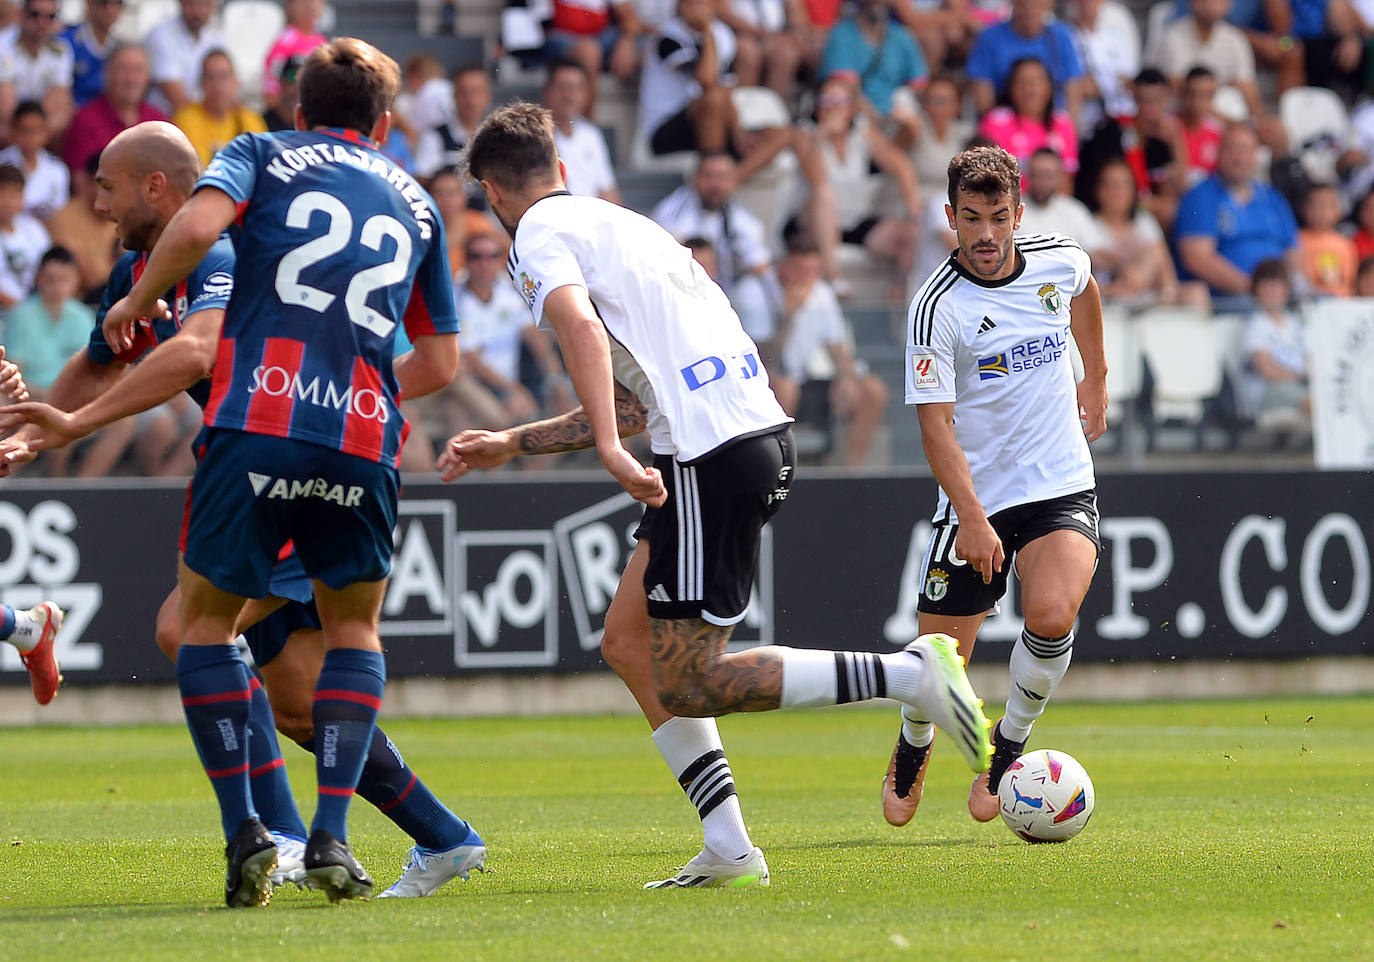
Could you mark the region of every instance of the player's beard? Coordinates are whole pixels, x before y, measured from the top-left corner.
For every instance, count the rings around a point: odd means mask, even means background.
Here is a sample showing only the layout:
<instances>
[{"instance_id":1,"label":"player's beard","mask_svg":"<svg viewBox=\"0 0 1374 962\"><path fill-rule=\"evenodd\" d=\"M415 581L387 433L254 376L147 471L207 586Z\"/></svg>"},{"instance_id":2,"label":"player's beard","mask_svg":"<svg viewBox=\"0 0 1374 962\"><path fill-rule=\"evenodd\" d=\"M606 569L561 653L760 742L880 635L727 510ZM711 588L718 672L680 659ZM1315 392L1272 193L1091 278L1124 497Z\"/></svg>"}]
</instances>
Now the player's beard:
<instances>
[{"instance_id":1,"label":"player's beard","mask_svg":"<svg viewBox=\"0 0 1374 962\"><path fill-rule=\"evenodd\" d=\"M146 206L138 209L129 211L118 225L118 234L123 245L128 251L150 251L152 246L152 238L158 226L158 218L156 212Z\"/></svg>"},{"instance_id":2,"label":"player's beard","mask_svg":"<svg viewBox=\"0 0 1374 962\"><path fill-rule=\"evenodd\" d=\"M965 245L961 239L960 244L962 255L972 271L982 277L993 278L1000 274L1004 268L1013 251L1014 240L1010 234L999 250L1000 255L991 270L985 271L980 268L976 254L985 253L997 248L993 245Z\"/></svg>"}]
</instances>

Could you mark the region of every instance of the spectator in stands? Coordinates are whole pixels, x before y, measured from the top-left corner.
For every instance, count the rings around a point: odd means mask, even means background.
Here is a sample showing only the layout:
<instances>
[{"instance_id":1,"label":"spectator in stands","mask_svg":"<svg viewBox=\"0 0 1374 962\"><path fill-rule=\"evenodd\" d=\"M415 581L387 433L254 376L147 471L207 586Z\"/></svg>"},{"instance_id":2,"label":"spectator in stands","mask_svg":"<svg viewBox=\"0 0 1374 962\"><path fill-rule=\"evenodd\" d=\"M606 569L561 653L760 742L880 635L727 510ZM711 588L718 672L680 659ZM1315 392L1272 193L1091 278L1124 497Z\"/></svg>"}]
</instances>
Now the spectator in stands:
<instances>
[{"instance_id":1,"label":"spectator in stands","mask_svg":"<svg viewBox=\"0 0 1374 962\"><path fill-rule=\"evenodd\" d=\"M968 0L891 0L893 14L904 24L921 46L926 61L934 73L948 66L962 65L966 60L973 41L985 24L971 11Z\"/></svg>"},{"instance_id":2,"label":"spectator in stands","mask_svg":"<svg viewBox=\"0 0 1374 962\"><path fill-rule=\"evenodd\" d=\"M600 197L618 204L621 200L605 137L601 129L586 118L584 112L591 92L585 69L579 62L570 59L556 62L550 66L543 90L543 98L552 115L555 142L560 158L566 163L566 189L575 194Z\"/></svg>"},{"instance_id":3,"label":"spectator in stands","mask_svg":"<svg viewBox=\"0 0 1374 962\"><path fill-rule=\"evenodd\" d=\"M1352 239L1355 245L1358 258L1362 261L1367 258L1374 257L1374 190L1371 190L1361 198L1355 208L1354 217L1356 229Z\"/></svg>"},{"instance_id":4,"label":"spectator in stands","mask_svg":"<svg viewBox=\"0 0 1374 962\"><path fill-rule=\"evenodd\" d=\"M737 50L732 70L741 86L768 86L790 103L795 88L798 71L809 49L808 35L809 19L801 0L722 0L718 9L719 17L735 34Z\"/></svg>"},{"instance_id":5,"label":"spectator in stands","mask_svg":"<svg viewBox=\"0 0 1374 962\"><path fill-rule=\"evenodd\" d=\"M1052 0L1012 0L1010 20L986 28L974 44L966 67L978 115L986 114L1001 98L1005 98L1015 66L1024 59L1036 59L1047 66L1054 104L1076 119L1082 104L1084 70L1070 28L1052 17Z\"/></svg>"},{"instance_id":6,"label":"spectator in stands","mask_svg":"<svg viewBox=\"0 0 1374 962\"><path fill-rule=\"evenodd\" d=\"M261 115L240 103L238 99L239 84L232 59L223 49L207 52L202 62L200 85L203 95L201 100L177 111L172 120L187 136L199 155L202 165L208 165L215 154L232 139L242 133L267 131L266 123Z\"/></svg>"},{"instance_id":7,"label":"spectator in stands","mask_svg":"<svg viewBox=\"0 0 1374 962\"><path fill-rule=\"evenodd\" d=\"M228 40L214 22L218 0L180 0L180 13L153 28L144 40L151 66L151 77L154 86L149 98L160 111L169 115L201 98L199 82L203 57L212 50L229 48Z\"/></svg>"},{"instance_id":8,"label":"spectator in stands","mask_svg":"<svg viewBox=\"0 0 1374 962\"><path fill-rule=\"evenodd\" d=\"M1095 193L1097 210L1094 220L1097 242L1092 254L1093 269L1105 300L1135 304L1186 304L1210 311L1210 300L1206 285L1196 281L1181 284L1162 229L1150 211L1140 206L1134 172L1124 159L1118 158L1106 162L1100 169Z\"/></svg>"},{"instance_id":9,"label":"spectator in stands","mask_svg":"<svg viewBox=\"0 0 1374 962\"><path fill-rule=\"evenodd\" d=\"M98 155L115 135L139 122L167 119L163 113L145 100L149 85L149 59L143 48L135 45L117 46L105 63L103 92L78 111L64 139L62 157L72 171L84 168L89 158Z\"/></svg>"},{"instance_id":10,"label":"spectator in stands","mask_svg":"<svg viewBox=\"0 0 1374 962\"><path fill-rule=\"evenodd\" d=\"M905 148L914 143L919 127L914 103L909 96L897 97L898 90L918 91L928 79L929 71L920 46L905 26L891 19L890 0L858 0L853 12L839 21L831 31L821 60L820 76L823 81L833 78L848 80L862 93L866 108L893 123L893 138Z\"/></svg>"},{"instance_id":11,"label":"spectator in stands","mask_svg":"<svg viewBox=\"0 0 1374 962\"><path fill-rule=\"evenodd\" d=\"M1215 172L1224 124L1212 112L1212 104L1217 88L1215 77L1205 66L1195 66L1187 72L1183 83L1178 116L1183 132L1186 155L1185 184L1190 187Z\"/></svg>"},{"instance_id":12,"label":"spectator in stands","mask_svg":"<svg viewBox=\"0 0 1374 962\"><path fill-rule=\"evenodd\" d=\"M1358 263L1358 255L1354 241L1336 229L1345 216L1339 191L1334 186L1318 184L1309 189L1301 205L1302 223L1298 241L1298 267L1305 278L1312 294L1345 297L1352 296Z\"/></svg>"},{"instance_id":13,"label":"spectator in stands","mask_svg":"<svg viewBox=\"0 0 1374 962\"><path fill-rule=\"evenodd\" d=\"M837 74L824 82L817 94L815 124L804 129L805 137L798 144L798 155L814 153L829 189L825 194L833 210L821 210L819 204L811 205L806 218L812 239L819 244L826 277L838 277L834 249L838 242L863 247L870 255L894 263L903 284L912 267L922 206L914 169L905 152L883 133L875 119L860 110L858 91L852 82ZM885 174L896 185L901 205L897 211L884 210L880 202L881 179L873 174Z\"/></svg>"},{"instance_id":14,"label":"spectator in stands","mask_svg":"<svg viewBox=\"0 0 1374 962\"><path fill-rule=\"evenodd\" d=\"M1257 87L1254 54L1242 30L1224 21L1232 0L1191 0L1190 13L1165 28L1159 47L1156 66L1179 88L1190 68L1201 65L1210 70L1217 83L1235 86L1244 96L1253 118L1260 119L1268 114Z\"/></svg>"},{"instance_id":15,"label":"spectator in stands","mask_svg":"<svg viewBox=\"0 0 1374 962\"><path fill-rule=\"evenodd\" d=\"M421 53L408 58L403 69L403 89L398 95L394 109L404 114L409 127L418 132L438 127L451 119L455 110L453 84L448 78L441 62L433 55Z\"/></svg>"},{"instance_id":16,"label":"spectator in stands","mask_svg":"<svg viewBox=\"0 0 1374 962\"><path fill-rule=\"evenodd\" d=\"M59 39L58 0L25 0L19 29L13 39L0 44L0 121L8 121L18 101L37 101L43 106L51 136L60 136L72 120L73 53L70 47Z\"/></svg>"},{"instance_id":17,"label":"spectator in stands","mask_svg":"<svg viewBox=\"0 0 1374 962\"><path fill-rule=\"evenodd\" d=\"M450 167L439 170L430 181L428 189L435 202L444 225L450 265L456 279L463 275L465 267L465 253L468 239L483 234L491 234L495 236L499 228L488 216L470 207L464 183L457 170Z\"/></svg>"},{"instance_id":18,"label":"spectator in stands","mask_svg":"<svg viewBox=\"0 0 1374 962\"><path fill-rule=\"evenodd\" d=\"M850 331L836 294L823 277L818 243L805 232L794 232L787 240L787 253L777 272L783 294L775 348L781 361L770 373L770 383L784 409L791 415L798 414L803 394L809 386L824 390L830 413L847 427L842 463L848 466L863 466L887 404L888 392L881 379L863 369L853 356Z\"/></svg>"},{"instance_id":19,"label":"spectator in stands","mask_svg":"<svg viewBox=\"0 0 1374 962\"><path fill-rule=\"evenodd\" d=\"M748 332L757 340L771 340L775 327L776 283L771 254L762 222L733 197L739 185L738 165L727 152L702 152L690 182L672 192L653 209L652 218L677 238L704 237L712 243L717 253L718 269L717 280L726 293Z\"/></svg>"},{"instance_id":20,"label":"spectator in stands","mask_svg":"<svg viewBox=\"0 0 1374 962\"><path fill-rule=\"evenodd\" d=\"M11 165L0 165L0 308L8 310L29 294L42 255L52 244L46 230L38 220L23 212L25 179L21 169Z\"/></svg>"},{"instance_id":21,"label":"spectator in stands","mask_svg":"<svg viewBox=\"0 0 1374 962\"><path fill-rule=\"evenodd\" d=\"M958 82L949 74L938 74L932 78L920 94L921 115L920 132L911 152L911 157L922 193L942 196L946 193L949 161L963 149L974 133L974 124L963 119L963 94Z\"/></svg>"},{"instance_id":22,"label":"spectator in stands","mask_svg":"<svg viewBox=\"0 0 1374 962\"><path fill-rule=\"evenodd\" d=\"M1302 11L1295 10L1295 19L1294 34L1301 37L1300 30L1320 29L1322 34L1303 39L1303 49L1305 57L1306 84L1336 88L1347 103L1369 86L1364 83L1370 61L1368 46L1374 36L1374 6L1365 1L1331 0L1329 3L1319 2L1302 4ZM1312 16L1320 12L1324 17Z\"/></svg>"},{"instance_id":23,"label":"spectator in stands","mask_svg":"<svg viewBox=\"0 0 1374 962\"><path fill-rule=\"evenodd\" d=\"M8 357L22 365L26 381L35 400L43 400L47 390L69 358L88 344L95 319L92 309L76 299L80 280L74 256L65 248L53 247L40 254L32 292L10 310L6 325L6 345Z\"/></svg>"},{"instance_id":24,"label":"spectator in stands","mask_svg":"<svg viewBox=\"0 0 1374 962\"><path fill-rule=\"evenodd\" d=\"M1077 132L1068 112L1055 108L1050 74L1044 63L1033 57L1016 61L1008 74L1003 102L985 114L979 126L978 135L1003 148L1016 157L1023 170L1023 191L1027 182L1025 171L1033 154L1041 148L1048 148L1061 160L1068 174L1075 174L1079 165Z\"/></svg>"},{"instance_id":25,"label":"spectator in stands","mask_svg":"<svg viewBox=\"0 0 1374 962\"><path fill-rule=\"evenodd\" d=\"M490 77L481 65L470 64L460 66L452 73L454 112L446 122L420 133L415 150L415 169L418 176L427 179L441 168L458 166L462 159L463 150L468 140L491 107L492 94Z\"/></svg>"},{"instance_id":26,"label":"spectator in stands","mask_svg":"<svg viewBox=\"0 0 1374 962\"><path fill-rule=\"evenodd\" d=\"M312 50L326 42L326 38L318 32L317 25L324 11L325 0L284 0L285 26L266 56L263 69L263 101L266 108L276 108L280 90L281 67L289 58L298 57L303 61Z\"/></svg>"},{"instance_id":27,"label":"spectator in stands","mask_svg":"<svg viewBox=\"0 0 1374 962\"><path fill-rule=\"evenodd\" d=\"M1303 0L1233 0L1224 14L1225 22L1242 32L1258 64L1276 69L1279 90L1303 84L1304 44L1295 37L1295 9ZM1158 63L1160 47L1166 42L1167 29L1190 14L1190 0L1173 0L1173 7L1161 21L1151 17L1158 28L1153 36L1147 38L1146 62ZM1329 0L1315 0L1316 5L1325 8Z\"/></svg>"},{"instance_id":28,"label":"spectator in stands","mask_svg":"<svg viewBox=\"0 0 1374 962\"><path fill-rule=\"evenodd\" d=\"M70 172L63 162L43 148L49 140L49 130L42 105L34 101L25 101L18 104L10 124L12 144L0 151L0 163L10 164L20 169L25 174L24 211L45 223L55 212L67 204L70 198Z\"/></svg>"},{"instance_id":29,"label":"spectator in stands","mask_svg":"<svg viewBox=\"0 0 1374 962\"><path fill-rule=\"evenodd\" d=\"M1355 289L1355 296L1362 298L1374 298L1374 256L1367 256L1360 260L1357 270Z\"/></svg>"},{"instance_id":30,"label":"spectator in stands","mask_svg":"<svg viewBox=\"0 0 1374 962\"><path fill-rule=\"evenodd\" d=\"M86 16L82 22L66 27L61 36L71 49L73 56L73 70L72 93L75 108L79 109L101 92L104 62L117 44L113 29L124 9L124 0L86 0Z\"/></svg>"},{"instance_id":31,"label":"spectator in stands","mask_svg":"<svg viewBox=\"0 0 1374 962\"><path fill-rule=\"evenodd\" d=\"M1091 130L1102 118L1131 116L1135 106L1129 87L1141 68L1141 38L1134 16L1126 6L1116 0L1076 0L1071 21L1078 51L1084 67L1084 110L1078 121L1080 130Z\"/></svg>"},{"instance_id":32,"label":"spectator in stands","mask_svg":"<svg viewBox=\"0 0 1374 962\"><path fill-rule=\"evenodd\" d=\"M294 111L299 98L298 76L305 58L289 57L281 64L276 97L277 105L264 110L263 118L268 130L275 131L294 129Z\"/></svg>"},{"instance_id":33,"label":"spectator in stands","mask_svg":"<svg viewBox=\"0 0 1374 962\"><path fill-rule=\"evenodd\" d=\"M122 249L117 238L115 224L93 210L96 191L95 180L99 159L98 154L90 157L86 165L72 173L72 196L70 201L50 218L46 225L53 244L68 249L74 256L78 271L80 297L88 303L99 303L110 273Z\"/></svg>"},{"instance_id":34,"label":"spectator in stands","mask_svg":"<svg viewBox=\"0 0 1374 962\"><path fill-rule=\"evenodd\" d=\"M1246 360L1245 399L1261 425L1277 422L1302 426L1310 416L1307 357L1302 324L1290 307L1292 292L1288 269L1282 260L1267 259L1256 264L1252 286L1256 308L1245 323L1242 349Z\"/></svg>"},{"instance_id":35,"label":"spectator in stands","mask_svg":"<svg viewBox=\"0 0 1374 962\"><path fill-rule=\"evenodd\" d=\"M1102 244L1091 214L1085 205L1064 190L1068 180L1062 160L1052 148L1042 147L1035 151L1024 168L1025 192L1022 197L1024 208L1020 223L1020 234L1059 233L1070 237L1092 255Z\"/></svg>"},{"instance_id":36,"label":"spectator in stands","mask_svg":"<svg viewBox=\"0 0 1374 962\"><path fill-rule=\"evenodd\" d=\"M1132 111L1104 117L1080 146L1080 166L1075 182L1075 194L1086 203L1094 205L1099 172L1108 161L1124 157L1136 177L1137 189L1143 202L1163 225L1172 225L1178 199L1184 189L1186 146L1182 124L1168 109L1173 97L1172 86L1166 77L1156 68L1145 68L1131 83Z\"/></svg>"},{"instance_id":37,"label":"spectator in stands","mask_svg":"<svg viewBox=\"0 0 1374 962\"><path fill-rule=\"evenodd\" d=\"M591 105L596 103L596 81L604 67L620 80L630 80L638 64L638 42L645 31L631 2L627 0L552 0L552 17L546 29L544 46L531 57L525 58L525 66L543 65L560 59L569 58L581 63L587 71L591 88Z\"/></svg>"},{"instance_id":38,"label":"spectator in stands","mask_svg":"<svg viewBox=\"0 0 1374 962\"><path fill-rule=\"evenodd\" d=\"M1297 241L1297 225L1288 202L1274 187L1256 180L1258 136L1245 124L1232 123L1225 128L1219 152L1217 172L1185 193L1180 202L1175 231L1181 265L1188 274L1206 282L1215 296L1242 296L1251 292L1251 275L1259 262L1272 257L1292 261Z\"/></svg>"}]
</instances>

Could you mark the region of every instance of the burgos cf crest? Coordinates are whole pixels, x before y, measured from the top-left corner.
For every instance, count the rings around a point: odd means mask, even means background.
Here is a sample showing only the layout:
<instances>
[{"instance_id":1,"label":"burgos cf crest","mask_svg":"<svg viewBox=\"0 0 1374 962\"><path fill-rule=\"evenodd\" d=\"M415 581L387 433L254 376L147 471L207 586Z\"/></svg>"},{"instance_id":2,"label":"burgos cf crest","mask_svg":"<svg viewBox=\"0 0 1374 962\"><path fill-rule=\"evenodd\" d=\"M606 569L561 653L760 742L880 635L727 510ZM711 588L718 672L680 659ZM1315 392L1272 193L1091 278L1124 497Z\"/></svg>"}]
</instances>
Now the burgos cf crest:
<instances>
[{"instance_id":1,"label":"burgos cf crest","mask_svg":"<svg viewBox=\"0 0 1374 962\"><path fill-rule=\"evenodd\" d=\"M1041 286L1037 292L1041 303L1046 312L1051 315L1059 314L1063 306L1061 295L1053 283L1048 283Z\"/></svg>"},{"instance_id":2,"label":"burgos cf crest","mask_svg":"<svg viewBox=\"0 0 1374 962\"><path fill-rule=\"evenodd\" d=\"M948 588L948 573L939 568L932 568L929 572L924 591L926 597L933 601L939 601L946 595Z\"/></svg>"},{"instance_id":3,"label":"burgos cf crest","mask_svg":"<svg viewBox=\"0 0 1374 962\"><path fill-rule=\"evenodd\" d=\"M537 294L541 286L541 282L536 281L530 278L526 272L522 271L519 276L519 287L522 295L532 309L534 305Z\"/></svg>"}]
</instances>

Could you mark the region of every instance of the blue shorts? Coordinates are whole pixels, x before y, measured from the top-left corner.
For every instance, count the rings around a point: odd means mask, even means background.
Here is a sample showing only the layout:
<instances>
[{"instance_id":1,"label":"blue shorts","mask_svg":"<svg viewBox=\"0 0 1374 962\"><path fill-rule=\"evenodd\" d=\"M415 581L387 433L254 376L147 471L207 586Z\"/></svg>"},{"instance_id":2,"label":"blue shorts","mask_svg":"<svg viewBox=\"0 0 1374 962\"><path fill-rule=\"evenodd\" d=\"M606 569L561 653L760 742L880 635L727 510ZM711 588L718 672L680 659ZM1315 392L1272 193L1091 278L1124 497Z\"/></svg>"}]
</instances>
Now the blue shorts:
<instances>
[{"instance_id":1,"label":"blue shorts","mask_svg":"<svg viewBox=\"0 0 1374 962\"><path fill-rule=\"evenodd\" d=\"M268 663L280 654L291 634L300 629L318 629L322 626L313 600L305 603L289 602L243 632L244 638L253 657L254 664L260 667Z\"/></svg>"},{"instance_id":2,"label":"blue shorts","mask_svg":"<svg viewBox=\"0 0 1374 962\"><path fill-rule=\"evenodd\" d=\"M384 580L390 571L400 474L392 467L308 442L226 429L205 431L197 468L189 487L180 543L186 565L224 591L255 599L272 593L273 571L287 542L292 541L305 574L337 590L354 583Z\"/></svg>"}]
</instances>

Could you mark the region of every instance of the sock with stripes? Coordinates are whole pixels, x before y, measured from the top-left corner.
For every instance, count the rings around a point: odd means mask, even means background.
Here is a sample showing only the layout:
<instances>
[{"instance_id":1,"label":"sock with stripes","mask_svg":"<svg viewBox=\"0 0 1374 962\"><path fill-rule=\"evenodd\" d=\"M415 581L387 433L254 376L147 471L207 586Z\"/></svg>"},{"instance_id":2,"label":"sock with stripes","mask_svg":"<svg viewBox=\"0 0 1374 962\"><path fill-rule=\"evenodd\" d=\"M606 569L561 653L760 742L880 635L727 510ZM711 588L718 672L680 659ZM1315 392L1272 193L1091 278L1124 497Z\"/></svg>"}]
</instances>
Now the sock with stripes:
<instances>
[{"instance_id":1,"label":"sock with stripes","mask_svg":"<svg viewBox=\"0 0 1374 962\"><path fill-rule=\"evenodd\" d=\"M217 797L226 840L233 837L243 820L256 817L250 794L248 725L251 697L248 673L236 647L232 645L182 645L178 652L176 668L178 684L188 727L204 768Z\"/></svg>"},{"instance_id":2,"label":"sock with stripes","mask_svg":"<svg viewBox=\"0 0 1374 962\"><path fill-rule=\"evenodd\" d=\"M452 848L462 843L470 832L470 826L450 810L437 798L408 766L398 750L380 727L374 727L372 740L357 786L357 794L373 805L423 848L440 851ZM306 751L315 752L315 739L300 744Z\"/></svg>"},{"instance_id":3,"label":"sock with stripes","mask_svg":"<svg viewBox=\"0 0 1374 962\"><path fill-rule=\"evenodd\" d=\"M250 674L249 681L252 694L248 719L251 798L263 824L271 831L305 841L307 833L289 784L275 729L275 721L267 695L258 679Z\"/></svg>"},{"instance_id":4,"label":"sock with stripes","mask_svg":"<svg viewBox=\"0 0 1374 962\"><path fill-rule=\"evenodd\" d=\"M698 812L703 824L704 844L713 852L727 859L738 860L747 857L754 848L743 819L731 770L723 749L715 718L672 717L652 733L655 745Z\"/></svg>"},{"instance_id":5,"label":"sock with stripes","mask_svg":"<svg viewBox=\"0 0 1374 962\"><path fill-rule=\"evenodd\" d=\"M1010 659L1011 684L1006 705L1006 714L998 726L1002 736L1019 743L1028 737L1034 722L1043 712L1049 698L1066 673L1071 660L1074 635L1072 631L1060 638L1050 640L1024 629L1013 649Z\"/></svg>"},{"instance_id":6,"label":"sock with stripes","mask_svg":"<svg viewBox=\"0 0 1374 962\"><path fill-rule=\"evenodd\" d=\"M316 768L319 791L318 805L311 828L326 830L340 840L347 840L347 811L371 746L376 717L380 707L385 684L385 662L381 651L339 648L327 651L314 696L312 717L316 738Z\"/></svg>"},{"instance_id":7,"label":"sock with stripes","mask_svg":"<svg viewBox=\"0 0 1374 962\"><path fill-rule=\"evenodd\" d=\"M887 654L779 648L783 659L783 678L780 706L786 708L842 704L891 696L908 702L917 696L923 669L923 660L905 651Z\"/></svg>"}]
</instances>

